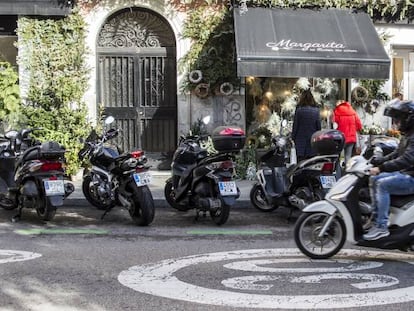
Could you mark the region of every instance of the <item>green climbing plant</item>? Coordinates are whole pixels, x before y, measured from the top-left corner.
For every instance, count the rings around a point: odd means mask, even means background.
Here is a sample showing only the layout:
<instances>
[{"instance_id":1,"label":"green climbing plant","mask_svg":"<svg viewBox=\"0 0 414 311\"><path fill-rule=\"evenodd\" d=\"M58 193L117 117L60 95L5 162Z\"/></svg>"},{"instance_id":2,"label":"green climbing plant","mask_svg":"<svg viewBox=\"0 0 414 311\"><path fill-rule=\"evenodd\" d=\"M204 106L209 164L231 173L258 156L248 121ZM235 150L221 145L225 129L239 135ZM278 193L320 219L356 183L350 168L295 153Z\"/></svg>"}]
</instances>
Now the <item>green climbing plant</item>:
<instances>
[{"instance_id":1,"label":"green climbing plant","mask_svg":"<svg viewBox=\"0 0 414 311\"><path fill-rule=\"evenodd\" d=\"M2 125L2 131L5 131L11 128L17 128L22 121L21 110L21 102L19 84L18 75L17 71L13 68L11 64L7 62L0 62L0 118Z\"/></svg>"},{"instance_id":2,"label":"green climbing plant","mask_svg":"<svg viewBox=\"0 0 414 311\"><path fill-rule=\"evenodd\" d=\"M39 127L44 130L36 132L37 138L41 140L54 140L64 145L67 151L66 155L67 163L67 173L71 175L76 173L81 166L77 156L78 152L81 148L80 138L86 137L89 132L90 126L87 116L87 107L82 99L87 87L89 72L85 62L88 51L85 44L85 23L82 17L76 11L64 18L47 18L25 17L19 19L18 35L19 39L18 47L22 52L19 63L29 74L27 79L28 87L23 112L29 127Z\"/></svg>"}]
</instances>

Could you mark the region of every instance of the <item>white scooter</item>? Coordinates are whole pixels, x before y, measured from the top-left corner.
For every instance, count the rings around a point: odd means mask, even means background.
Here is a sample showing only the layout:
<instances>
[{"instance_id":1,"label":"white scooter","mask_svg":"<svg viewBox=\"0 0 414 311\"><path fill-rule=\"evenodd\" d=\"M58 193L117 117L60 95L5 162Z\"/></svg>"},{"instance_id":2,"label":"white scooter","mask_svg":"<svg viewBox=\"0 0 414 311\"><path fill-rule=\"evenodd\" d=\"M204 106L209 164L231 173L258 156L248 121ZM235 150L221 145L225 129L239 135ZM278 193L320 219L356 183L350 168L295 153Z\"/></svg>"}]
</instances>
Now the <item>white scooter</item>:
<instances>
[{"instance_id":1,"label":"white scooter","mask_svg":"<svg viewBox=\"0 0 414 311\"><path fill-rule=\"evenodd\" d=\"M346 175L339 179L326 195L324 200L315 202L304 208L296 223L294 230L294 238L299 249L307 256L314 259L325 259L333 256L340 251L346 241L360 246L384 249L414 250L414 194L402 196L391 196L391 204L389 222L390 235L377 240L369 241L363 239L364 229L363 219L359 203L359 191L368 184L369 170L372 166L369 161L362 156L352 157L347 165Z\"/></svg>"}]
</instances>

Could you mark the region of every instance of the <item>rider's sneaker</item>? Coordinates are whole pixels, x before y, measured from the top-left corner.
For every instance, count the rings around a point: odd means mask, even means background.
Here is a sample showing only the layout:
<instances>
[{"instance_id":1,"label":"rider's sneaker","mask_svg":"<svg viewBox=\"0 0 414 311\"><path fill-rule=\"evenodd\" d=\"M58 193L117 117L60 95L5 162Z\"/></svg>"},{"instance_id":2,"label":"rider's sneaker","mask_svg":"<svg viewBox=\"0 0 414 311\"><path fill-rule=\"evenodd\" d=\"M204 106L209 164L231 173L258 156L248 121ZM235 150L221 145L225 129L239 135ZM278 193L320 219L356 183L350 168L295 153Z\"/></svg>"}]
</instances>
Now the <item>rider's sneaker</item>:
<instances>
[{"instance_id":1,"label":"rider's sneaker","mask_svg":"<svg viewBox=\"0 0 414 311\"><path fill-rule=\"evenodd\" d=\"M388 229L386 228L382 228L374 226L370 228L367 233L363 235L363 238L366 240L376 240L384 237L389 236L390 233Z\"/></svg>"}]
</instances>

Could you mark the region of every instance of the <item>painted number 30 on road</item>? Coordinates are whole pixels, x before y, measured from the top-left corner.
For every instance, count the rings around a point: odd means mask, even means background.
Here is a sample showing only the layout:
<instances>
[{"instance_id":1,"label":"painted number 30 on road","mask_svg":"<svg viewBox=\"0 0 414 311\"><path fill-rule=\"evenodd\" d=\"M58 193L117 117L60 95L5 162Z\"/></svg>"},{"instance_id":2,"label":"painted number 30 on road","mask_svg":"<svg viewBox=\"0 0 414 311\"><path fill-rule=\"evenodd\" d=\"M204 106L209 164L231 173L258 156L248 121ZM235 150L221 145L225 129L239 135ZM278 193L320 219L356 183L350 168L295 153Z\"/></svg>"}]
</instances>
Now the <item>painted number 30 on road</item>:
<instances>
[{"instance_id":1,"label":"painted number 30 on road","mask_svg":"<svg viewBox=\"0 0 414 311\"><path fill-rule=\"evenodd\" d=\"M258 249L203 254L161 261L156 263L133 267L120 273L118 280L123 284L137 291L167 298L212 305L243 308L300 309L328 309L403 303L414 300L414 286L393 276L375 272L381 268L381 272L389 270L385 265L392 263L400 263L403 269L413 270L410 265L414 264L414 256L401 254L377 252L363 252L356 250L343 250L335 260L325 260L313 261L305 257L295 249ZM189 280L185 281L186 270L188 275L195 268L198 274L205 268L211 280L211 265L217 271L216 276L229 275L232 271L236 276L217 281L217 287L193 284ZM331 287L329 284L339 284ZM228 273L221 273L221 269ZM324 284L332 281L337 281L332 283Z\"/></svg>"}]
</instances>

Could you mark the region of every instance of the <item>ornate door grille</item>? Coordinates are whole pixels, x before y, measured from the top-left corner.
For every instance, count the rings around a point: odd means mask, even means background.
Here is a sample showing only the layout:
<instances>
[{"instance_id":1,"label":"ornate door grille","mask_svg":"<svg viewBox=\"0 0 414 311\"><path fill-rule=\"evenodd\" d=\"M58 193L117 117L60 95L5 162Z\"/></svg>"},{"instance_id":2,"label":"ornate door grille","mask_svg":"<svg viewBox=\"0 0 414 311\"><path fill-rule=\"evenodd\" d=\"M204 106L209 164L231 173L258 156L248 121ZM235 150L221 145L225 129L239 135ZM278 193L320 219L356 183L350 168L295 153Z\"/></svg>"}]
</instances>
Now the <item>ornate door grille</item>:
<instances>
[{"instance_id":1,"label":"ornate door grille","mask_svg":"<svg viewBox=\"0 0 414 311\"><path fill-rule=\"evenodd\" d=\"M176 76L175 41L172 31L163 19L148 10L141 10L123 11L110 18L101 30L98 41L98 101L105 106L105 113L113 115L117 121L117 126L123 130L122 140L118 140L125 150L131 150L135 148L141 148L148 152L166 152L174 150L176 145Z\"/></svg>"}]
</instances>

